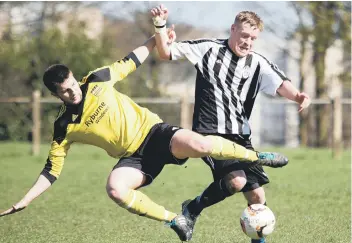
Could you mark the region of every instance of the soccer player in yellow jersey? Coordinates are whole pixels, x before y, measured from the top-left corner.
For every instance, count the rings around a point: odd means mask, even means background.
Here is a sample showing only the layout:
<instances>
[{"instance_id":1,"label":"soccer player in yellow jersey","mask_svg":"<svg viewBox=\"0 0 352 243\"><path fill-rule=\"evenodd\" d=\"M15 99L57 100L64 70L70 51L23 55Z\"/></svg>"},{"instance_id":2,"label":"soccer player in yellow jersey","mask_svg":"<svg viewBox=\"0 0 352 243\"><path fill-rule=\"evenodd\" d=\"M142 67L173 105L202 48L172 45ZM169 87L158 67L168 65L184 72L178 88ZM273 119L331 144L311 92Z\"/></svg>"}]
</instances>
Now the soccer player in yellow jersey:
<instances>
[{"instance_id":1,"label":"soccer player in yellow jersey","mask_svg":"<svg viewBox=\"0 0 352 243\"><path fill-rule=\"evenodd\" d=\"M54 133L50 151L44 168L33 186L23 198L9 209L0 214L2 216L18 212L25 208L37 197L49 188L58 178L62 170L65 158L72 144L77 143L89 144L102 148L112 157L119 159L108 178L106 188L108 196L120 206L132 213L168 223L173 230L177 233L181 240L188 240L191 234L185 217L166 210L163 206L158 205L137 189L151 183L158 175L166 164L176 164L181 165L186 162L188 157L198 158L210 155L220 159L238 158L270 166L282 166L288 163L286 157L273 153L261 153L248 150L241 146L217 136L204 136L191 131L163 123L159 116L133 102L130 98L114 89L113 85L135 70L144 61L155 46L155 39L152 37L124 58L108 66L102 67L90 72L79 83L75 78L71 70L64 65L59 64L51 66L45 71L43 78L44 83L51 93L64 102L54 123Z\"/></svg>"}]
</instances>

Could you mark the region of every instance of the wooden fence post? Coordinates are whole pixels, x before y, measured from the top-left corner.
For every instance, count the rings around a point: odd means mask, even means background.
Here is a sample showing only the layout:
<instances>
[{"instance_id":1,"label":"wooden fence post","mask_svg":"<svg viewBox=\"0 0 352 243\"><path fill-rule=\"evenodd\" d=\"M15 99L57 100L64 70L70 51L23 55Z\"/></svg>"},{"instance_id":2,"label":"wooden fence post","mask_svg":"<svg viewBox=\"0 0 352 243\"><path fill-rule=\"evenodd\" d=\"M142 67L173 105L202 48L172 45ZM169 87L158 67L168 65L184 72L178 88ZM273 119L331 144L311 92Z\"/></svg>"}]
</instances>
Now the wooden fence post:
<instances>
[{"instance_id":1,"label":"wooden fence post","mask_svg":"<svg viewBox=\"0 0 352 243\"><path fill-rule=\"evenodd\" d=\"M180 110L181 108L180 115L180 125L182 128L191 129L190 116L190 106L189 102L188 97L189 96L185 95L181 98Z\"/></svg>"},{"instance_id":2,"label":"wooden fence post","mask_svg":"<svg viewBox=\"0 0 352 243\"><path fill-rule=\"evenodd\" d=\"M33 123L32 128L32 154L37 156L40 152L41 128L41 118L40 114L41 110L41 103L40 105L41 94L39 90L35 90L32 94L32 119Z\"/></svg>"},{"instance_id":3,"label":"wooden fence post","mask_svg":"<svg viewBox=\"0 0 352 243\"><path fill-rule=\"evenodd\" d=\"M342 115L342 105L341 98L338 94L332 101L332 109L333 121L333 125L332 134L333 132L332 146L333 158L337 158L336 159L341 157L342 143L342 129L343 125L342 124L343 120Z\"/></svg>"}]
</instances>

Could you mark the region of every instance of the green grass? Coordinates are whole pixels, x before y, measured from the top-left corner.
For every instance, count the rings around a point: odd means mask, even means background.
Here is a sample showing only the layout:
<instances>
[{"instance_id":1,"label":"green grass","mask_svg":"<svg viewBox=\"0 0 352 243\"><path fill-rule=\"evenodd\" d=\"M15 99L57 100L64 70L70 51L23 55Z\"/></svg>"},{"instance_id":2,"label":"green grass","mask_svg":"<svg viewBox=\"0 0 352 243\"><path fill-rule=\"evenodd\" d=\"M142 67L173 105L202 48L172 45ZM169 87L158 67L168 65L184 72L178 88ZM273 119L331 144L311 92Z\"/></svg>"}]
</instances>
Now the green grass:
<instances>
[{"instance_id":1,"label":"green grass","mask_svg":"<svg viewBox=\"0 0 352 243\"><path fill-rule=\"evenodd\" d=\"M175 234L161 223L133 215L115 205L107 196L105 190L106 179L116 161L97 148L85 146L74 145L69 153L60 179L46 192L38 198L25 210L16 214L0 218L0 243L67 243L71 242L104 243L137 243L146 242L153 243L180 242ZM277 226L275 232L267 238L269 243L350 243L351 218L350 203L351 182L350 177L350 151L344 152L342 160L332 160L329 149L276 149L290 156L290 162L287 167L280 169L266 168L272 182L265 187L268 204L277 217ZM29 156L30 144L0 143L0 210L4 210L21 199L34 182L44 165L47 156L48 146L43 146L40 156ZM198 195L211 181L211 174L207 166L198 160L193 160L182 166L168 166L152 185L141 190L154 200L170 210L179 212L182 200ZM246 204L242 194L237 194L212 207L205 210L197 223L193 240L194 243L249 243L249 239L241 232L239 217Z\"/></svg>"}]
</instances>

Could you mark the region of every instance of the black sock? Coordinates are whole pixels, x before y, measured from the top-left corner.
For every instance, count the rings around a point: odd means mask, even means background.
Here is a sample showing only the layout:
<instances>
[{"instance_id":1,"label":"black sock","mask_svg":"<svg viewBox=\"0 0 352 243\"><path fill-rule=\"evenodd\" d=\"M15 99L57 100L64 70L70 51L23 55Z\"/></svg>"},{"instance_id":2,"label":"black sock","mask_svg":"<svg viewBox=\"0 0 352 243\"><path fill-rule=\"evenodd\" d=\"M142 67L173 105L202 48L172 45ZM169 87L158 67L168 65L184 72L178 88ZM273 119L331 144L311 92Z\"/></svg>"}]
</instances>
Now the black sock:
<instances>
[{"instance_id":1,"label":"black sock","mask_svg":"<svg viewBox=\"0 0 352 243\"><path fill-rule=\"evenodd\" d=\"M228 190L225 184L225 180L221 179L217 181L215 181L209 185L207 189L199 196L194 199L189 203L187 207L190 213L192 214L199 215L204 208L208 207L217 203L223 200L227 197L233 194L228 191Z\"/></svg>"}]
</instances>

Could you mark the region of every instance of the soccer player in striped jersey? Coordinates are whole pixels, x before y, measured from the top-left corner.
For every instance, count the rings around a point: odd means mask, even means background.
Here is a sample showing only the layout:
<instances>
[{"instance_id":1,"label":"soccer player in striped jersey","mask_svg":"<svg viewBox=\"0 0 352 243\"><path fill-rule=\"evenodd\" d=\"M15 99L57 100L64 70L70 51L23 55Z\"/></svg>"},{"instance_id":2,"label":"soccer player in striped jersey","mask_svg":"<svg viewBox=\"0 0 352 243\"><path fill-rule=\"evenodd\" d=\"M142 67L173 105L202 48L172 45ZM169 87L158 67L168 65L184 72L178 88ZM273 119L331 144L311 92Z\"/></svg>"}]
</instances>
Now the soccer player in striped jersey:
<instances>
[{"instance_id":1,"label":"soccer player in striped jersey","mask_svg":"<svg viewBox=\"0 0 352 243\"><path fill-rule=\"evenodd\" d=\"M310 100L308 95L297 90L281 70L274 64L260 54L252 51L252 47L259 34L263 29L263 22L255 12L244 11L239 13L231 27L231 33L229 39L201 39L168 43L165 32L168 15L168 9L161 5L152 9L151 13L155 27L157 47L160 57L167 60L176 60L185 59L192 63L197 71L195 94L195 102L193 118L193 130L204 135L215 135L225 138L242 145L248 149L253 150L251 142L251 130L248 122L257 94L261 91L272 96L278 94L299 104L299 112L309 106ZM213 172L214 182L209 185L201 195L192 200L185 201L182 206L183 214L188 218L192 230L198 216L204 208L211 206L238 192L242 191L249 205L257 203L266 204L265 193L262 185L269 183L269 180L261 165L253 165L235 160L220 160L208 155L204 160ZM251 241L264 243L265 239Z\"/></svg>"}]
</instances>

